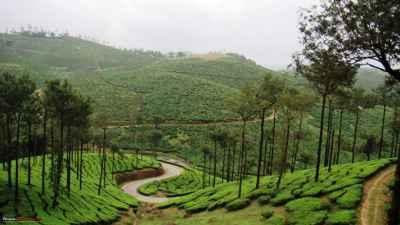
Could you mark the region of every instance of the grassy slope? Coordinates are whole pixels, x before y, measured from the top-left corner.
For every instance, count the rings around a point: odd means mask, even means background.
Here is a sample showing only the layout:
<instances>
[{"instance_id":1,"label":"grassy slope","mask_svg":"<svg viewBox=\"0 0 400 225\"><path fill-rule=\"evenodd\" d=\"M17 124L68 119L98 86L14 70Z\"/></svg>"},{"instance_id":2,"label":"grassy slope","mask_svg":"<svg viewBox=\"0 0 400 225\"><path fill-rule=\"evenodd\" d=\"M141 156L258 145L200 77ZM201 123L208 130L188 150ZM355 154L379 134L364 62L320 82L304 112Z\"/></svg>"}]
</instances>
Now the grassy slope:
<instances>
[{"instance_id":1,"label":"grassy slope","mask_svg":"<svg viewBox=\"0 0 400 225\"><path fill-rule=\"evenodd\" d=\"M152 182L139 187L139 192L145 195L155 195L160 194L172 197L177 196L181 196L185 195L190 194L202 188L203 186L202 177L203 179L203 173L198 170L194 169L186 169L183 174L177 177L170 178L165 180ZM212 184L214 176L208 176L208 173L205 177L207 183L209 180ZM216 178L216 183L220 183L223 181L219 178Z\"/></svg>"},{"instance_id":2,"label":"grassy slope","mask_svg":"<svg viewBox=\"0 0 400 225\"><path fill-rule=\"evenodd\" d=\"M380 160L376 161L364 162L334 166L330 174L326 169L322 169L320 182L314 183L313 178L314 170L305 170L285 175L279 192L275 189L276 177L263 177L261 189L254 190L255 178L248 178L244 183L244 197L237 200L237 183L220 184L215 188L207 188L186 196L163 203L158 207L169 208L159 213L148 215L141 219L141 225L159 225L173 222L178 225L201 224L249 224L256 225L260 224L275 225L286 224L301 225L334 224L338 225L355 224L356 210L362 196L362 185L365 180L376 172L389 164L391 160ZM190 216L186 214L196 213Z\"/></svg>"},{"instance_id":3,"label":"grassy slope","mask_svg":"<svg viewBox=\"0 0 400 225\"><path fill-rule=\"evenodd\" d=\"M6 215L32 216L37 215L42 219L41 223L47 225L56 225L86 223L93 223L101 221L111 221L118 217L118 211L130 207L136 207L138 204L137 200L121 191L115 184L111 184L111 160L108 161L107 170L109 175L107 181L108 184L105 192L104 189L99 197L97 194L97 187L100 168L100 160L98 154L84 153L84 168L83 189L79 191L79 181L77 180L75 172L72 172L71 187L72 189L70 198L67 197L65 185L66 183L66 172L63 173L61 194L59 206L54 209L48 205L51 204L52 190L50 184L46 185L46 194L42 195L40 192L41 188L41 158L33 158L32 185L31 187L25 185L27 178L27 160L23 160L20 172L20 202L16 203L13 199L13 190L9 190L6 185L7 181L6 171L0 169L0 212ZM151 167L158 167L159 163L147 157L140 161L139 165L135 165L136 159L133 155L126 155L121 158L117 157L115 164L115 171L123 171ZM46 164L47 171L46 176L49 176L50 163ZM74 166L73 171L76 171ZM46 161L49 162L50 158Z\"/></svg>"}]
</instances>

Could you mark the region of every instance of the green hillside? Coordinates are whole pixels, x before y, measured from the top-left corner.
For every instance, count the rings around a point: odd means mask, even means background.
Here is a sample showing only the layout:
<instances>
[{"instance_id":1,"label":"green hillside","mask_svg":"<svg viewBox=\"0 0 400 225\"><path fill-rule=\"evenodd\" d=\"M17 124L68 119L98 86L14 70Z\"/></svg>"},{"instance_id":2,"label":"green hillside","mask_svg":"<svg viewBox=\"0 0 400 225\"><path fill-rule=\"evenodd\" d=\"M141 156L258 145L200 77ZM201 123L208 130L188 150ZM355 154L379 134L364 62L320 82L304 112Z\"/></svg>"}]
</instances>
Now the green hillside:
<instances>
[{"instance_id":1,"label":"green hillside","mask_svg":"<svg viewBox=\"0 0 400 225\"><path fill-rule=\"evenodd\" d=\"M1 34L0 45L0 63L19 65L29 70L35 80L40 84L45 80L52 79L67 79L82 93L91 97L95 102L95 112L106 112L115 121L128 121L132 102L139 97L143 99L143 116L145 120L150 121L155 117L160 117L168 121L205 121L222 120L233 116L223 110L223 102L226 97L236 92L238 88L261 79L267 70L251 61L233 54L222 54L218 57L199 56L175 58L169 58L157 52L135 50L131 51L118 49L71 37L49 38L40 38L17 34Z\"/></svg>"},{"instance_id":2,"label":"green hillside","mask_svg":"<svg viewBox=\"0 0 400 225\"><path fill-rule=\"evenodd\" d=\"M200 190L192 194L157 205L163 212L144 216L140 220L140 224L147 225L159 225L173 223L181 225L198 224L251 224L282 225L286 224L295 225L351 225L356 223L357 210L363 195L363 183L379 171L389 166L393 162L389 160L378 160L334 166L330 173L326 168L321 171L322 179L318 182L313 181L314 170L304 170L285 175L279 189L276 188L277 176L262 177L262 186L258 189L254 189L255 181L254 177L248 177L243 184L244 197L237 197L238 186L237 182L226 183ZM165 186L174 186L179 182L181 190L187 187L190 191L192 183L183 183L178 180L170 180Z\"/></svg>"},{"instance_id":3,"label":"green hillside","mask_svg":"<svg viewBox=\"0 0 400 225\"><path fill-rule=\"evenodd\" d=\"M20 202L15 202L12 194L14 190L7 187L7 176L5 170L0 170L0 211L5 215L26 216L36 216L41 219L40 224L46 225L83 224L98 224L115 220L119 217L119 211L131 207L137 208L139 202L131 196L120 190L110 175L107 176L107 186L101 195L97 195L98 179L100 172L100 155L92 153L85 153L83 159L84 163L83 170L83 186L80 191L78 177L75 178L76 167L74 167L71 182L71 193L69 198L65 186L66 182L66 173L63 174L62 181L63 187L60 198L60 204L55 208L51 207L51 203L53 195L51 184L47 184L45 193L41 194L41 158L35 156L32 160L32 185L30 186L21 183L20 190ZM140 160L138 164L135 155L126 155L122 157L117 157L114 163L114 171L122 171L137 170L145 168L157 168L161 165L152 158L146 157ZM27 179L27 157L19 161L22 167L20 170L20 178L24 183ZM46 168L46 176L50 176L51 158L48 154ZM108 160L107 165L107 174L111 174L113 164L112 160ZM38 224L26 222L22 224ZM111 159L111 154L107 157Z\"/></svg>"}]
</instances>

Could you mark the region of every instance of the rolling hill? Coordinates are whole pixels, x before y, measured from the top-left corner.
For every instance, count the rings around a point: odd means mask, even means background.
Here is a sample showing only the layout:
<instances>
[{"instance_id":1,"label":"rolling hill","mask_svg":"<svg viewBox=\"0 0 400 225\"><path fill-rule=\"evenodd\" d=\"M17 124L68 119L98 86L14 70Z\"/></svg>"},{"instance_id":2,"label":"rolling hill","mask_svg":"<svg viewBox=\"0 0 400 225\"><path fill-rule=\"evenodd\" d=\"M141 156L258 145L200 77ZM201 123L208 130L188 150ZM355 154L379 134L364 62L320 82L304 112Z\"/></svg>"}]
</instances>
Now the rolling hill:
<instances>
[{"instance_id":1,"label":"rolling hill","mask_svg":"<svg viewBox=\"0 0 400 225\"><path fill-rule=\"evenodd\" d=\"M220 121L232 119L233 115L224 109L224 98L238 92L238 89L247 84L256 82L263 78L266 72L271 72L287 79L294 85L302 85L305 81L286 72L277 72L267 69L240 55L216 53L185 55L180 57L169 57L156 51L132 50L123 50L81 39L67 36L55 37L36 37L19 34L0 34L0 64L9 64L18 65L29 70L33 78L41 85L45 80L54 79L67 79L83 94L91 97L95 103L95 112L103 112L110 116L112 121L125 124L129 121L134 102L143 102L142 111L144 120L150 122L157 117L170 122L189 122ZM383 82L383 75L369 70L362 70L358 78L358 85L370 89L374 88Z\"/></svg>"}]
</instances>

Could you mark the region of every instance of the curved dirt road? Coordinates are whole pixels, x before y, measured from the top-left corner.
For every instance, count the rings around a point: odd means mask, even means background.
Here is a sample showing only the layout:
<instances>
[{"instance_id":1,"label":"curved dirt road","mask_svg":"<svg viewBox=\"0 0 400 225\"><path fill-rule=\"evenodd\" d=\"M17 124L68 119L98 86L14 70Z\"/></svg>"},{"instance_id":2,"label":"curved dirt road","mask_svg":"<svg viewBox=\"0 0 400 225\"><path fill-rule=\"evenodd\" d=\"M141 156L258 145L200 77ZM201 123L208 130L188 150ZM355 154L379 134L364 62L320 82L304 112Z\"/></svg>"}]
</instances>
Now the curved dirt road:
<instances>
[{"instance_id":1,"label":"curved dirt road","mask_svg":"<svg viewBox=\"0 0 400 225\"><path fill-rule=\"evenodd\" d=\"M360 208L359 221L358 225L382 225L387 224L387 217L385 211L385 204L388 200L387 193L388 190L387 185L390 181L394 174L395 170L395 166L390 166L381 171L364 184L363 199Z\"/></svg>"},{"instance_id":2,"label":"curved dirt road","mask_svg":"<svg viewBox=\"0 0 400 225\"><path fill-rule=\"evenodd\" d=\"M161 165L164 170L164 174L160 176L156 177L142 179L129 182L122 186L122 190L127 193L131 195L137 199L142 202L155 203L160 203L168 200L171 198L164 197L148 196L142 195L142 194L138 192L138 188L142 185L155 181L158 181L177 176L181 175L184 169L181 167L166 163L162 162Z\"/></svg>"}]
</instances>

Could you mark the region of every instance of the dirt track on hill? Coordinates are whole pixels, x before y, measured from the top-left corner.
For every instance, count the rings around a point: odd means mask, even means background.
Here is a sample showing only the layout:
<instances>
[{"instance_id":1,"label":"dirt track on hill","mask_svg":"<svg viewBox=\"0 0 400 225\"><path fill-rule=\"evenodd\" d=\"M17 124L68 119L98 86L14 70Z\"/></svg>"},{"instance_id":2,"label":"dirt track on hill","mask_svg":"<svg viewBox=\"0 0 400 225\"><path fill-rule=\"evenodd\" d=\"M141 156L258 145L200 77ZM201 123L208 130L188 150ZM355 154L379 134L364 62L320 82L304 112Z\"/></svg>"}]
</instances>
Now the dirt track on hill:
<instances>
[{"instance_id":1,"label":"dirt track on hill","mask_svg":"<svg viewBox=\"0 0 400 225\"><path fill-rule=\"evenodd\" d=\"M131 195L137 199L141 202L154 203L160 203L168 200L171 199L166 197L148 196L142 195L142 194L138 192L138 188L143 185L154 181L159 181L178 176L182 174L184 170L183 168L178 166L167 163L162 162L161 164L164 171L165 172L161 175L156 177L147 178L133 181L129 182L122 186L122 190L127 193Z\"/></svg>"},{"instance_id":2,"label":"dirt track on hill","mask_svg":"<svg viewBox=\"0 0 400 225\"><path fill-rule=\"evenodd\" d=\"M359 218L358 225L383 225L387 224L387 216L385 210L385 203L389 200L387 193L388 190L387 185L393 177L395 170L395 166L393 165L381 171L365 183L363 193L363 199L360 207L359 214Z\"/></svg>"}]
</instances>

